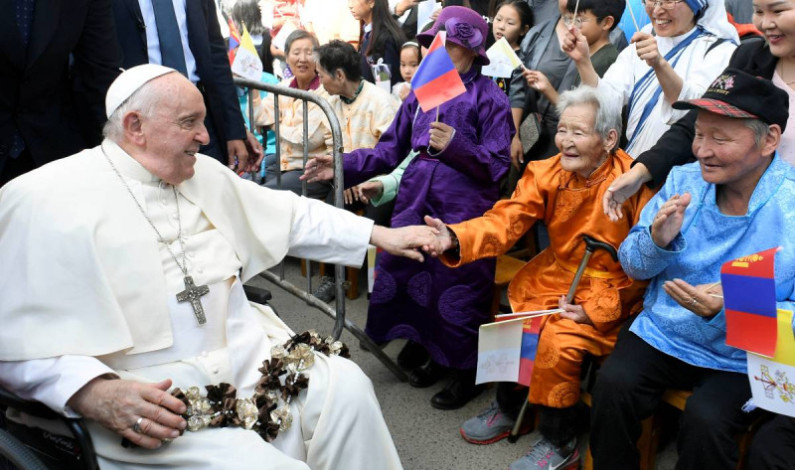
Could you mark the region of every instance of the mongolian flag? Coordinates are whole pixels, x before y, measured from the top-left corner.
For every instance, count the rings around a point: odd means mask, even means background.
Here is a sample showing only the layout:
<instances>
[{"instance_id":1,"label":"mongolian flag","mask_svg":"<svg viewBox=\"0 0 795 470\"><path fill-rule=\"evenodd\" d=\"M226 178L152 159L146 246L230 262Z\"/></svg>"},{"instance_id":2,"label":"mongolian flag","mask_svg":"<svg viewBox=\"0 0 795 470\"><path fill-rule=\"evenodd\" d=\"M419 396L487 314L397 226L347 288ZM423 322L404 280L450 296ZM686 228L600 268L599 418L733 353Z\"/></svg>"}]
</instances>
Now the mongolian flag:
<instances>
[{"instance_id":1,"label":"mongolian flag","mask_svg":"<svg viewBox=\"0 0 795 470\"><path fill-rule=\"evenodd\" d=\"M240 45L241 41L240 34L237 28L231 18L228 21L229 30L228 47L228 55L230 66L234 61L237 47Z\"/></svg>"},{"instance_id":2,"label":"mongolian flag","mask_svg":"<svg viewBox=\"0 0 795 470\"><path fill-rule=\"evenodd\" d=\"M529 387L537 350L539 337L540 327L543 319L539 317L535 317L524 321L522 331L522 337L518 383Z\"/></svg>"},{"instance_id":3,"label":"mongolian flag","mask_svg":"<svg viewBox=\"0 0 795 470\"><path fill-rule=\"evenodd\" d=\"M466 92L466 89L453 63L444 46L445 40L444 32L439 32L435 37L430 46L427 54L421 62L411 82L411 86L422 110L426 112Z\"/></svg>"},{"instance_id":4,"label":"mongolian flag","mask_svg":"<svg viewBox=\"0 0 795 470\"><path fill-rule=\"evenodd\" d=\"M771 357L775 354L777 338L777 320L776 289L774 275L774 258L778 248L774 248L727 262L721 268L721 279L727 323L726 343L737 348Z\"/></svg>"}]
</instances>

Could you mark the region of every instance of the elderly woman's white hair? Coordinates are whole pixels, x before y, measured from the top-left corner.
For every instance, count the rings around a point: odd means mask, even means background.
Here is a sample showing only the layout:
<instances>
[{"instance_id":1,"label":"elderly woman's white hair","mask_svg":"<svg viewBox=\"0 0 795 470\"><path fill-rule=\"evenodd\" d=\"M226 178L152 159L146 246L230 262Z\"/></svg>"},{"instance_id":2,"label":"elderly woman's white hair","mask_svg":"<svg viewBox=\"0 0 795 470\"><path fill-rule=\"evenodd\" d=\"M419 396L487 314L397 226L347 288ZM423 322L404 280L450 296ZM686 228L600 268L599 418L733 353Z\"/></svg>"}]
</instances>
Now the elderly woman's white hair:
<instances>
[{"instance_id":1,"label":"elderly woman's white hair","mask_svg":"<svg viewBox=\"0 0 795 470\"><path fill-rule=\"evenodd\" d=\"M622 128L622 109L620 103L606 98L604 94L599 93L596 88L585 85L582 85L577 88L565 92L560 95L557 106L558 115L561 115L565 109L572 106L583 105L590 105L594 107L596 111L594 122L594 131L598 133L603 140L608 139L610 130L616 130L617 136L621 136ZM618 138L615 145L610 151L614 151L618 146Z\"/></svg>"}]
</instances>

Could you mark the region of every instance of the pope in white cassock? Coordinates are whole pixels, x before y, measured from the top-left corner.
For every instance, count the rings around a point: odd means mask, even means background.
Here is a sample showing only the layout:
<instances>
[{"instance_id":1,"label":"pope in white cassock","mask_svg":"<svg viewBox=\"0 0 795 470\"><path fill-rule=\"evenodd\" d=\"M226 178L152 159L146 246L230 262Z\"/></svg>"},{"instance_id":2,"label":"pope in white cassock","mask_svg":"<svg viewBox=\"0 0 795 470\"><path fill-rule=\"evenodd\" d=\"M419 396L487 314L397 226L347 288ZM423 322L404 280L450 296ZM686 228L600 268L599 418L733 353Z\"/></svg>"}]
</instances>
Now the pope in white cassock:
<instances>
[{"instance_id":1,"label":"pope in white cassock","mask_svg":"<svg viewBox=\"0 0 795 470\"><path fill-rule=\"evenodd\" d=\"M207 428L179 435L186 427L186 405L167 391L227 382L238 388L238 397L251 397L261 375L256 369L271 356L271 348L288 340L292 333L269 309L247 302L241 283L277 263L287 254L354 266L361 264L369 241L390 252L421 259L415 248L432 241L430 228L387 229L323 203L263 188L237 177L231 170L196 152L208 139L202 94L176 71L155 65L143 65L124 72L109 89L105 104L109 119L102 145L50 164L14 180L0 191L0 383L22 397L41 401L62 414L86 417L103 470L152 466L175 468L237 468L341 470L400 469L401 465L370 382L355 364L339 357L314 353L314 364L304 372L310 383L289 405L293 423L270 444L253 431L239 427ZM122 437L137 445L123 448Z\"/></svg>"}]
</instances>

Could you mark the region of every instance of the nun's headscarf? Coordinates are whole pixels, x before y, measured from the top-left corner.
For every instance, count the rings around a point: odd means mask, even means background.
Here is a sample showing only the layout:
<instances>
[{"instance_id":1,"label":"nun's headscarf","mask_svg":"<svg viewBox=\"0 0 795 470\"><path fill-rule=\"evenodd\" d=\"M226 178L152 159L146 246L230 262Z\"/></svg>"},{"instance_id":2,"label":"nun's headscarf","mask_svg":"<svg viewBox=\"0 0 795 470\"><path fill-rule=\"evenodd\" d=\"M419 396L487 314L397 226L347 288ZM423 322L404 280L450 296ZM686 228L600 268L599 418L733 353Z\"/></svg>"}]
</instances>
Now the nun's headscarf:
<instances>
[{"instance_id":1,"label":"nun's headscarf","mask_svg":"<svg viewBox=\"0 0 795 470\"><path fill-rule=\"evenodd\" d=\"M739 37L735 28L728 21L724 0L684 0L687 5L697 17L703 12L697 22L703 29L720 38L731 41L739 45Z\"/></svg>"}]
</instances>

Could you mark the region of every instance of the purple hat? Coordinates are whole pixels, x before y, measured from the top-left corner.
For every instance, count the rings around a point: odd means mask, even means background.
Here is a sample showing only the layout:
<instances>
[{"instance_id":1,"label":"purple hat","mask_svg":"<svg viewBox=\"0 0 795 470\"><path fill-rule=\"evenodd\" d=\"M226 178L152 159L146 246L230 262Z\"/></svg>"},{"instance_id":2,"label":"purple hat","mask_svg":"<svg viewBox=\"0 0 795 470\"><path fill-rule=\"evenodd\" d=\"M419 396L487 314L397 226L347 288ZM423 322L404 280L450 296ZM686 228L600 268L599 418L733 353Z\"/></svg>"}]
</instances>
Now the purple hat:
<instances>
[{"instance_id":1,"label":"purple hat","mask_svg":"<svg viewBox=\"0 0 795 470\"><path fill-rule=\"evenodd\" d=\"M478 53L475 62L485 66L490 63L485 50L486 38L488 34L488 26L484 19L475 11L465 7L457 6L451 6L443 8L433 26L426 32L417 35L417 42L424 47L429 47L433 39L440 30L446 31L446 40Z\"/></svg>"}]
</instances>

